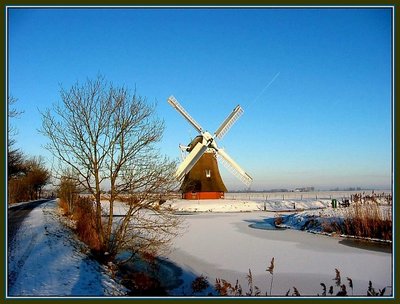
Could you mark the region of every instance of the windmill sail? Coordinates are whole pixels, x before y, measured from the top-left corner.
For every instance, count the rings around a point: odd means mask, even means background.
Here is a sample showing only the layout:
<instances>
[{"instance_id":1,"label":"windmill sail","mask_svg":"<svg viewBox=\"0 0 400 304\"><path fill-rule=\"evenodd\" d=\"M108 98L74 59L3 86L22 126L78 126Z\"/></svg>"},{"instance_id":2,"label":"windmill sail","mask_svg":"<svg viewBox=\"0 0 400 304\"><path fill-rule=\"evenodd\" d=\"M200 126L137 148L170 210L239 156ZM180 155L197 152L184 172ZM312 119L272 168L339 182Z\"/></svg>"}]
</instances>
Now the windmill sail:
<instances>
[{"instance_id":1,"label":"windmill sail","mask_svg":"<svg viewBox=\"0 0 400 304\"><path fill-rule=\"evenodd\" d=\"M176 175L179 180L183 178L192 168L205 152L207 149L207 145L205 145L201 142L198 142L195 146L180 165L179 166L177 170Z\"/></svg>"},{"instance_id":2,"label":"windmill sail","mask_svg":"<svg viewBox=\"0 0 400 304\"><path fill-rule=\"evenodd\" d=\"M216 136L220 139L226 134L231 127L236 121L243 113L243 109L242 109L239 104L225 120L217 130L215 133Z\"/></svg>"},{"instance_id":3,"label":"windmill sail","mask_svg":"<svg viewBox=\"0 0 400 304\"><path fill-rule=\"evenodd\" d=\"M202 128L189 114L178 102L174 97L175 96L170 96L168 99L168 101L186 120L197 130L201 133L203 130Z\"/></svg>"},{"instance_id":4,"label":"windmill sail","mask_svg":"<svg viewBox=\"0 0 400 304\"><path fill-rule=\"evenodd\" d=\"M243 170L223 149L218 149L217 154L217 155L224 165L234 174L239 178L248 186L250 185L252 181L252 177Z\"/></svg>"}]
</instances>

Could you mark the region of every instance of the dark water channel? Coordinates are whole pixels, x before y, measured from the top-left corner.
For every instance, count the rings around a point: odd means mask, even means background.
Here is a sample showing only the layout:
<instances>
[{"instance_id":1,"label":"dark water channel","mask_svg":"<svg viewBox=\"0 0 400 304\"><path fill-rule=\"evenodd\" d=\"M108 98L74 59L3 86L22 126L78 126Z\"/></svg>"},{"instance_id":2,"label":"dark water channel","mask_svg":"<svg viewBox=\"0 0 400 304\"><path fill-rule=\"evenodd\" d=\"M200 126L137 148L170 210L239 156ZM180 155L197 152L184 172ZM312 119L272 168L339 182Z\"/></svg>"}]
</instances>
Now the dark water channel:
<instances>
[{"instance_id":1,"label":"dark water channel","mask_svg":"<svg viewBox=\"0 0 400 304\"><path fill-rule=\"evenodd\" d=\"M277 226L275 222L275 218L268 218L261 221L254 221L250 224L249 225L250 228L265 230L286 230L286 228L284 227L279 227L279 225Z\"/></svg>"},{"instance_id":2,"label":"dark water channel","mask_svg":"<svg viewBox=\"0 0 400 304\"><path fill-rule=\"evenodd\" d=\"M175 264L163 258L155 258L153 262L149 262L139 258L136 258L120 266L118 272L118 276L123 279L124 285L131 290L131 296L164 296L168 295L169 291L177 288L182 285L183 281L181 278L183 274L183 270ZM138 291L135 290L135 285L138 286Z\"/></svg>"}]
</instances>

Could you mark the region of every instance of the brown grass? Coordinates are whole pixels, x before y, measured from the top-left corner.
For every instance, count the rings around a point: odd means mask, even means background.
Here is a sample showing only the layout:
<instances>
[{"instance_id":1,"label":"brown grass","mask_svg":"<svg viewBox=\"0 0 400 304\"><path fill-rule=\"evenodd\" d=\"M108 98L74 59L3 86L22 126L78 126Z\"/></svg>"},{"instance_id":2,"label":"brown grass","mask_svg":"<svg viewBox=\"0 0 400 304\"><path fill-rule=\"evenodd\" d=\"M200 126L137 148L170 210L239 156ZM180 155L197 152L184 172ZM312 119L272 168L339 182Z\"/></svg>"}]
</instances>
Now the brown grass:
<instances>
[{"instance_id":1,"label":"brown grass","mask_svg":"<svg viewBox=\"0 0 400 304\"><path fill-rule=\"evenodd\" d=\"M94 207L92 201L87 197L79 197L78 199L76 208L74 208L73 218L76 222L76 232L79 238L88 245L91 249L96 251L100 250L101 246L98 234L96 230L96 224L95 219L96 217Z\"/></svg>"},{"instance_id":2,"label":"brown grass","mask_svg":"<svg viewBox=\"0 0 400 304\"><path fill-rule=\"evenodd\" d=\"M58 202L59 207L62 209L63 215L71 218L75 223L75 232L81 241L88 245L89 248L94 251L100 251L101 246L96 228L96 224L95 220L96 216L95 211L93 204L93 201L90 197L78 196L74 204L73 210L71 210L69 205L66 199L60 198Z\"/></svg>"},{"instance_id":3,"label":"brown grass","mask_svg":"<svg viewBox=\"0 0 400 304\"><path fill-rule=\"evenodd\" d=\"M341 222L336 221L324 226L324 231L329 232L334 231L341 234L351 235L355 236L380 239L385 240L392 240L392 218L391 209L383 210L378 204L371 202L367 204L355 203L352 206L345 209L344 218Z\"/></svg>"},{"instance_id":4,"label":"brown grass","mask_svg":"<svg viewBox=\"0 0 400 304\"><path fill-rule=\"evenodd\" d=\"M69 208L67 203L64 199L61 198L58 200L58 204L59 206L62 210L64 215L68 216L70 213Z\"/></svg>"}]
</instances>

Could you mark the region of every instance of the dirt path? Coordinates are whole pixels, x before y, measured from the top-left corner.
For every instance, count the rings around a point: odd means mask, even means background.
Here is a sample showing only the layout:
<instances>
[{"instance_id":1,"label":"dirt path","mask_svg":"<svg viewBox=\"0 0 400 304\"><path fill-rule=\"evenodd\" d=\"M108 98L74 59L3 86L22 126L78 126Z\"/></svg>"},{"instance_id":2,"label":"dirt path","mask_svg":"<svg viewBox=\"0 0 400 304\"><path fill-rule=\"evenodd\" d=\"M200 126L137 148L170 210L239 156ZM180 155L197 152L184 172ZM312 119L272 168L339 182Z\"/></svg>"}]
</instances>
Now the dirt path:
<instances>
[{"instance_id":1,"label":"dirt path","mask_svg":"<svg viewBox=\"0 0 400 304\"><path fill-rule=\"evenodd\" d=\"M17 213L18 217L15 222L21 221L18 228L14 227L9 241L8 256L8 295L13 297L26 296L93 296L122 295L126 292L123 287L110 278L107 269L90 258L86 253L86 247L75 238L69 228L61 224L55 200L41 203L23 218L25 211Z\"/></svg>"},{"instance_id":2,"label":"dirt path","mask_svg":"<svg viewBox=\"0 0 400 304\"><path fill-rule=\"evenodd\" d=\"M8 246L11 246L15 235L19 228L20 228L21 224L26 217L33 209L42 204L49 201L48 199L40 199L42 200L38 200L30 202L26 204L14 206L11 206L8 210L7 226L8 228Z\"/></svg>"}]
</instances>

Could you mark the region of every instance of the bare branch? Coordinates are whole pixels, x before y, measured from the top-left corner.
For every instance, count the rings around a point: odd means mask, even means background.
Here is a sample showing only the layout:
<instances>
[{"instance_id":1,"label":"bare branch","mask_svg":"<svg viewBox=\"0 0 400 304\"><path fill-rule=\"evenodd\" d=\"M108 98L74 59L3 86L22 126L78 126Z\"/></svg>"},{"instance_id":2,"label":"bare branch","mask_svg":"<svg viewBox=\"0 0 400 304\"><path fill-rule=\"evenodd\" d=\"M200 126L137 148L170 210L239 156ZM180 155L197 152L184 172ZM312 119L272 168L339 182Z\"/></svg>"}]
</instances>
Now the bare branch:
<instances>
[{"instance_id":1,"label":"bare branch","mask_svg":"<svg viewBox=\"0 0 400 304\"><path fill-rule=\"evenodd\" d=\"M66 168L74 171L74 178L83 189L88 191L95 197L97 231L104 250L109 252L111 256L124 249L139 252L145 250L153 251L166 245L176 233L179 222L170 209L160 207L160 200L177 187L176 181L173 177L176 164L161 156L155 145L161 140L164 128L164 123L154 116L155 105L148 104L145 98L132 94L124 87L115 87L100 76L93 80L89 80L83 85L75 84L68 90L60 89L61 101L50 110L41 113L43 121L41 131L50 140L46 147L60 163L59 177ZM114 218L114 203L121 199L127 201L127 210L123 217ZM103 209L101 192L104 181L110 185L107 210Z\"/></svg>"}]
</instances>

